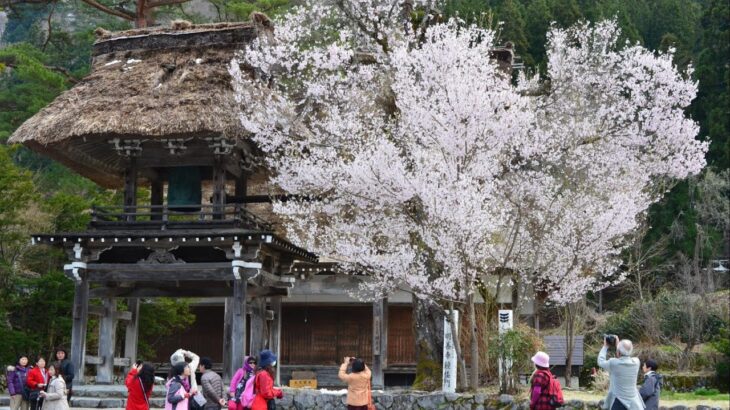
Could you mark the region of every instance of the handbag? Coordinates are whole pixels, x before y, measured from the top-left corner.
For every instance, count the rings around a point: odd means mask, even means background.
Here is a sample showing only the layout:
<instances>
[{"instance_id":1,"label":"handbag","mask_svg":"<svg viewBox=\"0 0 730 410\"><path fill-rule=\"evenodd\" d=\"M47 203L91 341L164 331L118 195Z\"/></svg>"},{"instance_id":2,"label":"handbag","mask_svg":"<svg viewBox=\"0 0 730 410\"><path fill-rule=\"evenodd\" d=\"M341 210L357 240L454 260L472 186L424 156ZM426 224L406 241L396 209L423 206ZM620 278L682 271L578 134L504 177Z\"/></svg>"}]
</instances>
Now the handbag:
<instances>
[{"instance_id":1,"label":"handbag","mask_svg":"<svg viewBox=\"0 0 730 410\"><path fill-rule=\"evenodd\" d=\"M370 410L376 410L376 408L374 404L373 405L372 395L371 384L369 380L368 383L368 400L367 409Z\"/></svg>"},{"instance_id":2,"label":"handbag","mask_svg":"<svg viewBox=\"0 0 730 410\"><path fill-rule=\"evenodd\" d=\"M30 401L30 393L31 391L27 385L26 382L21 376L20 372L16 371L15 374L19 381L21 386L21 393L22 399L26 401Z\"/></svg>"}]
</instances>

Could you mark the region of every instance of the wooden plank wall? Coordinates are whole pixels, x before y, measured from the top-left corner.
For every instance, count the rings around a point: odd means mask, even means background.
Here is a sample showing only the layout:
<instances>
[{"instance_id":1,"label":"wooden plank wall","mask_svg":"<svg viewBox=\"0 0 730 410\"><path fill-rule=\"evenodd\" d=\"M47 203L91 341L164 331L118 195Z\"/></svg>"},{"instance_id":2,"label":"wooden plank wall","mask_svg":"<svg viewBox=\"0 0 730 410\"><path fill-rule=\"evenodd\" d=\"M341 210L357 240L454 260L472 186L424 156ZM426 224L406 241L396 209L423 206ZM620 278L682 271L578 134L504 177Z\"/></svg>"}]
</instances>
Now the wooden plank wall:
<instances>
[{"instance_id":1,"label":"wooden plank wall","mask_svg":"<svg viewBox=\"0 0 730 410\"><path fill-rule=\"evenodd\" d=\"M372 305L330 306L318 306L283 304L282 311L281 356L279 362L288 365L313 365L338 366L344 356L362 356L368 364L372 359ZM224 314L222 306L195 306L191 308L196 317L195 323L187 330L160 340L155 346L157 353L156 362L167 362L171 353L182 347L190 350L202 356L210 356L215 363L223 362L223 326ZM388 335L388 366L414 366L416 362L414 340L412 329L412 310L410 306L389 306Z\"/></svg>"},{"instance_id":2,"label":"wooden plank wall","mask_svg":"<svg viewBox=\"0 0 730 410\"><path fill-rule=\"evenodd\" d=\"M335 366L339 364L344 356L359 356L370 362L372 354L372 307L368 305L362 306L310 306L284 305L282 317L282 353L281 363L289 365L320 365ZM410 306L390 306L388 328L389 335L388 348L388 365L415 365L414 340L412 330Z\"/></svg>"},{"instance_id":3,"label":"wooden plank wall","mask_svg":"<svg viewBox=\"0 0 730 410\"><path fill-rule=\"evenodd\" d=\"M543 340L545 344L546 352L550 357L550 362L551 366L565 366L567 354L566 342L567 338L564 336L544 336ZM574 347L572 357L572 366L583 366L584 350L583 336L574 336Z\"/></svg>"}]
</instances>

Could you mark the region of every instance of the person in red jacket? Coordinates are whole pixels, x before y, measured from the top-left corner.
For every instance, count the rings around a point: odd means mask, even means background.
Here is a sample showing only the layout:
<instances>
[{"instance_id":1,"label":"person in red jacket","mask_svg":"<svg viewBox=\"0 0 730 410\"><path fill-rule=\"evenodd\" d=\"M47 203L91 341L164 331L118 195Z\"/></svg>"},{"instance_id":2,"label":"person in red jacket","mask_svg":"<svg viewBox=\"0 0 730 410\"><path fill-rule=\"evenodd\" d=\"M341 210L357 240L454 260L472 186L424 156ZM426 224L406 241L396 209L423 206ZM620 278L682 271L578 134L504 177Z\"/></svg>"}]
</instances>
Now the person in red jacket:
<instances>
[{"instance_id":1,"label":"person in red jacket","mask_svg":"<svg viewBox=\"0 0 730 410\"><path fill-rule=\"evenodd\" d=\"M29 371L25 382L30 390L29 402L30 401L30 410L37 410L41 408L44 399L40 396L40 392L46 388L48 381L48 375L45 368L46 362L43 357L39 356L36 362L36 366Z\"/></svg>"},{"instance_id":2,"label":"person in red jacket","mask_svg":"<svg viewBox=\"0 0 730 410\"><path fill-rule=\"evenodd\" d=\"M138 362L132 366L124 381L128 391L128 396L126 406L126 410L149 410L149 399L152 392L154 381L154 369L151 365Z\"/></svg>"},{"instance_id":3,"label":"person in red jacket","mask_svg":"<svg viewBox=\"0 0 730 410\"><path fill-rule=\"evenodd\" d=\"M269 350L262 350L259 356L259 366L257 370L254 382L254 389L255 397L252 405L251 410L267 410L269 403L277 398L282 399L283 393L280 389L274 388L274 379L275 371L274 367L276 364L277 357Z\"/></svg>"}]
</instances>

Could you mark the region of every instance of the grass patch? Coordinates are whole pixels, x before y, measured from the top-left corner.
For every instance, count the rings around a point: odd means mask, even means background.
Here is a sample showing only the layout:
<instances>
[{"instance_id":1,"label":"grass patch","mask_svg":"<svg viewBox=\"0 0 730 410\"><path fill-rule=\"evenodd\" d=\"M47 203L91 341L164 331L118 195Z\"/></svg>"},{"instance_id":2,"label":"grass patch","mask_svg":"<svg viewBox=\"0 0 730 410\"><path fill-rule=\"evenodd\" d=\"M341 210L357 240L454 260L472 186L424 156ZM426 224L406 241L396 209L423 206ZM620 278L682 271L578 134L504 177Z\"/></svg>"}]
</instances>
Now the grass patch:
<instances>
[{"instance_id":1,"label":"grass patch","mask_svg":"<svg viewBox=\"0 0 730 410\"><path fill-rule=\"evenodd\" d=\"M661 398L663 399L675 401L676 400L698 400L719 401L730 402L730 394L726 393L721 393L715 389L706 389L702 388L691 392L682 393L678 392L662 391L661 394Z\"/></svg>"},{"instance_id":2,"label":"grass patch","mask_svg":"<svg viewBox=\"0 0 730 410\"><path fill-rule=\"evenodd\" d=\"M694 408L694 406L703 405L728 410L730 410L730 394L725 393L713 392L711 388L709 392L703 392L699 395L694 392L688 393L684 393L662 392L660 400L660 406L670 408L677 405L685 405ZM564 397L566 401L573 400L580 400L586 402L596 402L605 398L605 394L585 391L564 390Z\"/></svg>"}]
</instances>

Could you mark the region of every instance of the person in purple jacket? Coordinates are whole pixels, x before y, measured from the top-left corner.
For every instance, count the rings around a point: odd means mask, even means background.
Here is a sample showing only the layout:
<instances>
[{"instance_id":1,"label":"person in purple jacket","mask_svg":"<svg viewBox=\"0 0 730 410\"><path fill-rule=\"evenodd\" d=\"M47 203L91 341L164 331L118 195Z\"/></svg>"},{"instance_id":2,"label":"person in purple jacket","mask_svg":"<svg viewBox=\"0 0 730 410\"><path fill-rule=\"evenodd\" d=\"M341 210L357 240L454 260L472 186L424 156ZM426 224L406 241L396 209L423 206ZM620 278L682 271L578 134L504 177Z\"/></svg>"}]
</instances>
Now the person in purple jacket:
<instances>
[{"instance_id":1,"label":"person in purple jacket","mask_svg":"<svg viewBox=\"0 0 730 410\"><path fill-rule=\"evenodd\" d=\"M229 397L228 410L243 410L243 407L240 401L240 397L247 380L253 375L256 365L256 358L253 356L244 356L243 367L238 369L232 378L229 389Z\"/></svg>"},{"instance_id":2,"label":"person in purple jacket","mask_svg":"<svg viewBox=\"0 0 730 410\"><path fill-rule=\"evenodd\" d=\"M29 369L27 356L21 355L14 366L7 366L7 381L10 398L10 410L29 410L30 404L27 398L23 396L26 380L27 373Z\"/></svg>"}]
</instances>

